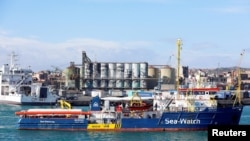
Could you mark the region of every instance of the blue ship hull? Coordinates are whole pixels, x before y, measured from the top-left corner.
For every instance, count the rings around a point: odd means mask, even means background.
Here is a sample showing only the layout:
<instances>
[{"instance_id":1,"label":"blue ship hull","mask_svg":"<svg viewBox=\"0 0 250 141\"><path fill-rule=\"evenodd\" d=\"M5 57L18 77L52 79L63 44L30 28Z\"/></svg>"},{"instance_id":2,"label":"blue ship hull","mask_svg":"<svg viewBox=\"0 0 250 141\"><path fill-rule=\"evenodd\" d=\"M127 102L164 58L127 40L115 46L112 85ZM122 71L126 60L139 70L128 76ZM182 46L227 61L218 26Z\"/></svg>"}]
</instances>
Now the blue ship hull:
<instances>
[{"instance_id":1,"label":"blue ship hull","mask_svg":"<svg viewBox=\"0 0 250 141\"><path fill-rule=\"evenodd\" d=\"M176 130L205 130L207 129L209 125L238 125L239 123L242 112L242 108L224 108L222 109L218 109L217 111L213 111L191 112L164 112L160 118L141 119L127 118L122 119L122 123L121 128L123 130L146 130L144 129L151 130L173 131Z\"/></svg>"},{"instance_id":2,"label":"blue ship hull","mask_svg":"<svg viewBox=\"0 0 250 141\"><path fill-rule=\"evenodd\" d=\"M28 129L35 130L39 129L44 130L104 130L127 131L166 131L189 130L206 130L209 125L238 125L239 123L243 108L244 107L232 107L212 109L207 109L203 111L195 111L191 112L187 111L181 111L173 112L175 111L168 112L166 111L162 113L160 112L154 112L144 113L144 117L130 117L132 116L127 117L123 115L123 113L116 112L116 114L120 114L120 119L117 125L113 128L111 127L112 123L104 122L108 119L103 118L103 124L94 123L88 118L53 118L49 117L37 118L27 118L21 117L18 123L18 129ZM159 118L157 118L157 114L160 114Z\"/></svg>"},{"instance_id":3,"label":"blue ship hull","mask_svg":"<svg viewBox=\"0 0 250 141\"><path fill-rule=\"evenodd\" d=\"M87 129L88 121L85 119L79 119L67 118L63 119L57 118L50 119L52 118L41 118L43 119L37 118L23 118L18 121L18 127L16 128L20 129L41 130L85 130Z\"/></svg>"}]
</instances>

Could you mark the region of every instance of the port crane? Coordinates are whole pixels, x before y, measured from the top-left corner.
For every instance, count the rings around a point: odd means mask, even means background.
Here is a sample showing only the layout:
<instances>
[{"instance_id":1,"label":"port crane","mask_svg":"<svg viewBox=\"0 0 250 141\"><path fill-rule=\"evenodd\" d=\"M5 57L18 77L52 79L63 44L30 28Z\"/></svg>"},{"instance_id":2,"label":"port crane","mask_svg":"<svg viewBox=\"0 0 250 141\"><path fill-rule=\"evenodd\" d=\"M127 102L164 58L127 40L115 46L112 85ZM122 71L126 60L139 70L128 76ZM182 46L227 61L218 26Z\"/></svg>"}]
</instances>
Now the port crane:
<instances>
[{"instance_id":1,"label":"port crane","mask_svg":"<svg viewBox=\"0 0 250 141\"><path fill-rule=\"evenodd\" d=\"M176 82L176 86L178 97L179 99L179 89L180 81L179 83L180 79L180 51L182 48L181 49L182 43L181 39L178 39L176 43L177 45L177 76L176 80L177 78Z\"/></svg>"},{"instance_id":2,"label":"port crane","mask_svg":"<svg viewBox=\"0 0 250 141\"><path fill-rule=\"evenodd\" d=\"M234 105L238 99L238 103L241 104L241 69L240 68L244 53L245 53L245 49L244 48L240 55L240 59L236 70L237 74L237 87L236 94L236 98L234 102Z\"/></svg>"}]
</instances>

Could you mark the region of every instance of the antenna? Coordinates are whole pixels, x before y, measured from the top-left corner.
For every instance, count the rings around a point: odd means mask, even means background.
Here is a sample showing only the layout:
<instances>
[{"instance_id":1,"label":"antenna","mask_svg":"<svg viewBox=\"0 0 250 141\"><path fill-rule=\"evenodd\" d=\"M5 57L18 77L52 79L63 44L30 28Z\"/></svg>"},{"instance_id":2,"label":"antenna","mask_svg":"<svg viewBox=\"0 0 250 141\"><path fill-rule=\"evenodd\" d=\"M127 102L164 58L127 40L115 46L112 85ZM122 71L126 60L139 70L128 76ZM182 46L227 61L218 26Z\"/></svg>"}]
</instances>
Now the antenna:
<instances>
[{"instance_id":1,"label":"antenna","mask_svg":"<svg viewBox=\"0 0 250 141\"><path fill-rule=\"evenodd\" d=\"M12 69L16 66L15 62L16 60L16 56L17 56L13 50L11 54L10 57L11 55L10 62L10 68Z\"/></svg>"}]
</instances>

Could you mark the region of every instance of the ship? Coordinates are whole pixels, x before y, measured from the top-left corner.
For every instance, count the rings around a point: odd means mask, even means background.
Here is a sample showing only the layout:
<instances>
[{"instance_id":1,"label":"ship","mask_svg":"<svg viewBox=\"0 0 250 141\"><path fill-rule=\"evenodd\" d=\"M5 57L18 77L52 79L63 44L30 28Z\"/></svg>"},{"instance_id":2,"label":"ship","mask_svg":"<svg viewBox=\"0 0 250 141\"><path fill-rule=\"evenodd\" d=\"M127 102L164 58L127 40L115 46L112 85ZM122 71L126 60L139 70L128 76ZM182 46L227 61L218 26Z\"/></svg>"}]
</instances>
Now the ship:
<instances>
[{"instance_id":1,"label":"ship","mask_svg":"<svg viewBox=\"0 0 250 141\"><path fill-rule=\"evenodd\" d=\"M204 91L211 90L211 94L215 89L204 89L198 93L191 90L193 89L180 90L179 83L177 80L177 89L173 91L169 91L167 95L161 92L149 93L142 95L138 92L135 91L132 96L116 97L111 97L109 96L105 97L93 96L90 102L89 110L77 109L72 109L69 105L67 109L31 109L18 111L14 114L19 117L17 124L17 129L24 130L65 130L104 131L180 131L203 130L207 130L212 125L238 125L241 117L244 106L236 99L232 103L218 104L218 100L204 95ZM180 53L180 48L181 42L178 38L177 43L178 49L178 56ZM177 75L180 73L177 67ZM180 60L179 55L178 57L178 65Z\"/></svg>"},{"instance_id":2,"label":"ship","mask_svg":"<svg viewBox=\"0 0 250 141\"><path fill-rule=\"evenodd\" d=\"M163 99L160 95L148 97L141 97L136 93L131 97L109 97L101 98L98 96L92 98L90 106L90 110L76 109L71 109L71 105L66 108L38 109L31 109L18 111L15 113L19 118L17 125L17 129L24 130L68 130L72 131L76 130L93 131L179 131L202 130L207 130L209 125L238 125L242 114L243 106L238 105L232 106L230 105L218 106L216 100L203 100L191 98L187 100L183 99L175 99L173 95L173 99ZM179 95L182 97L185 95Z\"/></svg>"},{"instance_id":3,"label":"ship","mask_svg":"<svg viewBox=\"0 0 250 141\"><path fill-rule=\"evenodd\" d=\"M33 78L32 77L33 71L29 68L25 69L20 67L15 63L16 57L17 55L13 51L10 56L10 64L5 64L1 67L0 74L0 103L12 104L21 105L54 105L60 97L58 95L50 86L45 86L41 83L37 83L33 82Z\"/></svg>"}]
</instances>

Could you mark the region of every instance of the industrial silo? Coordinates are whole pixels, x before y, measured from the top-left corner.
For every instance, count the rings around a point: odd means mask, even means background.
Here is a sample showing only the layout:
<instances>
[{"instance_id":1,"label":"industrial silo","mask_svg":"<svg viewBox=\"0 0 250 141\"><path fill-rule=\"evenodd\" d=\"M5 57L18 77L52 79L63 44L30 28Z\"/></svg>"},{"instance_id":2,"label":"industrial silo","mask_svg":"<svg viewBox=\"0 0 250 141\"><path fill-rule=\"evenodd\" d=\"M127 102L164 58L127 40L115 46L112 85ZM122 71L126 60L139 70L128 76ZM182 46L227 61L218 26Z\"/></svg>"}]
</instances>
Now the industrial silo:
<instances>
[{"instance_id":1,"label":"industrial silo","mask_svg":"<svg viewBox=\"0 0 250 141\"><path fill-rule=\"evenodd\" d=\"M139 88L140 86L140 63L132 63L132 88Z\"/></svg>"},{"instance_id":2,"label":"industrial silo","mask_svg":"<svg viewBox=\"0 0 250 141\"><path fill-rule=\"evenodd\" d=\"M140 63L132 63L132 78L139 78L140 76Z\"/></svg>"},{"instance_id":3,"label":"industrial silo","mask_svg":"<svg viewBox=\"0 0 250 141\"><path fill-rule=\"evenodd\" d=\"M108 75L109 79L115 79L116 65L115 63L108 63Z\"/></svg>"},{"instance_id":4,"label":"industrial silo","mask_svg":"<svg viewBox=\"0 0 250 141\"><path fill-rule=\"evenodd\" d=\"M151 78L158 78L156 77L158 73L158 69L153 66L149 66L148 69L148 77Z\"/></svg>"},{"instance_id":5,"label":"industrial silo","mask_svg":"<svg viewBox=\"0 0 250 141\"><path fill-rule=\"evenodd\" d=\"M99 88L100 86L100 80L98 79L93 79L92 81L93 83L92 84L93 88Z\"/></svg>"},{"instance_id":6,"label":"industrial silo","mask_svg":"<svg viewBox=\"0 0 250 141\"><path fill-rule=\"evenodd\" d=\"M97 79L98 78L99 80L100 76L101 72L100 74L101 70L101 64L96 62L94 62L93 65L93 72L92 70L93 74L92 75L93 79Z\"/></svg>"},{"instance_id":7,"label":"industrial silo","mask_svg":"<svg viewBox=\"0 0 250 141\"><path fill-rule=\"evenodd\" d=\"M161 68L160 71L160 76L163 84L173 84L175 80L174 81L174 76L175 70L172 68L168 66L165 66Z\"/></svg>"},{"instance_id":8,"label":"industrial silo","mask_svg":"<svg viewBox=\"0 0 250 141\"><path fill-rule=\"evenodd\" d=\"M84 78L87 79L91 79L92 73L92 63L84 63Z\"/></svg>"},{"instance_id":9,"label":"industrial silo","mask_svg":"<svg viewBox=\"0 0 250 141\"><path fill-rule=\"evenodd\" d=\"M123 88L124 86L124 80L122 79L117 79L115 84L116 88Z\"/></svg>"},{"instance_id":10,"label":"industrial silo","mask_svg":"<svg viewBox=\"0 0 250 141\"><path fill-rule=\"evenodd\" d=\"M116 85L116 81L113 79L109 79L108 82L108 87L110 88L114 88Z\"/></svg>"},{"instance_id":11,"label":"industrial silo","mask_svg":"<svg viewBox=\"0 0 250 141\"><path fill-rule=\"evenodd\" d=\"M87 88L92 88L93 84L92 85L93 81L90 79L86 79L84 83L84 87Z\"/></svg>"},{"instance_id":12,"label":"industrial silo","mask_svg":"<svg viewBox=\"0 0 250 141\"><path fill-rule=\"evenodd\" d=\"M124 88L131 88L132 86L132 79L131 81L132 77L132 64L130 63L125 63L124 66Z\"/></svg>"},{"instance_id":13,"label":"industrial silo","mask_svg":"<svg viewBox=\"0 0 250 141\"><path fill-rule=\"evenodd\" d=\"M101 77L100 75L101 78L100 87L105 88L109 85L107 84L108 82L107 77L108 79L108 63L101 63Z\"/></svg>"},{"instance_id":14,"label":"industrial silo","mask_svg":"<svg viewBox=\"0 0 250 141\"><path fill-rule=\"evenodd\" d=\"M124 77L124 63L116 63L116 78L119 79L123 79Z\"/></svg>"},{"instance_id":15,"label":"industrial silo","mask_svg":"<svg viewBox=\"0 0 250 141\"><path fill-rule=\"evenodd\" d=\"M80 69L80 79L81 77L80 82L80 88L86 87L85 86L85 82L82 78L84 77L84 69L83 65Z\"/></svg>"},{"instance_id":16,"label":"industrial silo","mask_svg":"<svg viewBox=\"0 0 250 141\"><path fill-rule=\"evenodd\" d=\"M116 63L108 63L108 87L110 88L114 88L115 86L116 80L115 82L116 77L115 79L116 75L115 76L116 72Z\"/></svg>"},{"instance_id":17,"label":"industrial silo","mask_svg":"<svg viewBox=\"0 0 250 141\"><path fill-rule=\"evenodd\" d=\"M84 81L85 79L84 83L84 87L87 88L92 88L92 75L93 71L92 73L93 69L93 64L88 62L84 63Z\"/></svg>"},{"instance_id":18,"label":"industrial silo","mask_svg":"<svg viewBox=\"0 0 250 141\"><path fill-rule=\"evenodd\" d=\"M155 87L155 85L156 87L158 83L159 71L160 71L159 68L157 68L153 66L149 66L148 69L148 77L147 84L147 88L151 89Z\"/></svg>"},{"instance_id":19,"label":"industrial silo","mask_svg":"<svg viewBox=\"0 0 250 141\"><path fill-rule=\"evenodd\" d=\"M131 80L127 79L124 79L124 88L132 88L132 80L130 79Z\"/></svg>"},{"instance_id":20,"label":"industrial silo","mask_svg":"<svg viewBox=\"0 0 250 141\"><path fill-rule=\"evenodd\" d=\"M100 82L100 87L103 88L107 88L108 86L108 80L106 79L102 79Z\"/></svg>"},{"instance_id":21,"label":"industrial silo","mask_svg":"<svg viewBox=\"0 0 250 141\"><path fill-rule=\"evenodd\" d=\"M108 64L106 63L101 63L101 72L100 76L103 80L104 79L108 78Z\"/></svg>"},{"instance_id":22,"label":"industrial silo","mask_svg":"<svg viewBox=\"0 0 250 141\"><path fill-rule=\"evenodd\" d=\"M147 78L148 72L148 63L144 62L142 63L140 63L140 70L139 68L140 74L140 78Z\"/></svg>"},{"instance_id":23,"label":"industrial silo","mask_svg":"<svg viewBox=\"0 0 250 141\"><path fill-rule=\"evenodd\" d=\"M144 62L143 62L141 63L140 64L140 88L147 88L147 80L146 80L148 76L147 77L148 71L148 63Z\"/></svg>"},{"instance_id":24,"label":"industrial silo","mask_svg":"<svg viewBox=\"0 0 250 141\"><path fill-rule=\"evenodd\" d=\"M124 66L124 78L131 78L132 76L132 64L130 63L125 63Z\"/></svg>"},{"instance_id":25,"label":"industrial silo","mask_svg":"<svg viewBox=\"0 0 250 141\"><path fill-rule=\"evenodd\" d=\"M93 84L93 88L99 88L100 86L100 76L101 72L100 74L101 70L101 64L96 62L93 63L92 71L93 73L92 72Z\"/></svg>"},{"instance_id":26,"label":"industrial silo","mask_svg":"<svg viewBox=\"0 0 250 141\"><path fill-rule=\"evenodd\" d=\"M124 80L123 82L124 74L124 63L116 63L116 88L123 88L123 84Z\"/></svg>"}]
</instances>

